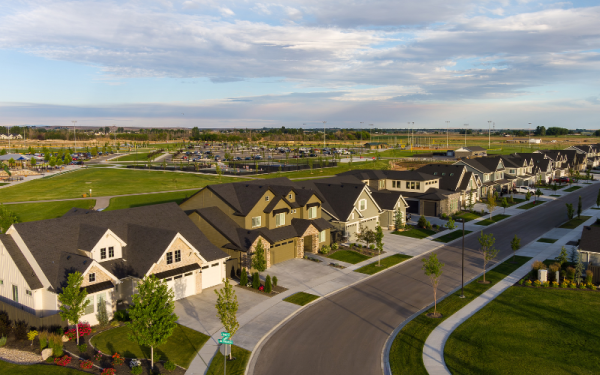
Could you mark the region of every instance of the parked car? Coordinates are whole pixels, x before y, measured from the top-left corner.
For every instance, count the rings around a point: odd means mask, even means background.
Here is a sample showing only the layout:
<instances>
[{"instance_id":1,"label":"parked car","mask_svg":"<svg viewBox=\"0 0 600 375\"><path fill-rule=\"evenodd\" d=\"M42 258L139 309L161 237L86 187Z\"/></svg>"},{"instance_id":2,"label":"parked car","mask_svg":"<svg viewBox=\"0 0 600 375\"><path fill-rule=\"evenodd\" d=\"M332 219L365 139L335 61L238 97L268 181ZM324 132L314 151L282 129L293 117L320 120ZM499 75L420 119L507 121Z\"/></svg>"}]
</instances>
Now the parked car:
<instances>
[{"instance_id":1,"label":"parked car","mask_svg":"<svg viewBox=\"0 0 600 375\"><path fill-rule=\"evenodd\" d=\"M563 183L569 183L570 181L569 177L559 177L561 178L556 178L555 177L554 182Z\"/></svg>"},{"instance_id":2,"label":"parked car","mask_svg":"<svg viewBox=\"0 0 600 375\"><path fill-rule=\"evenodd\" d=\"M245 160L252 160L252 158L250 157L245 157L244 161Z\"/></svg>"},{"instance_id":3,"label":"parked car","mask_svg":"<svg viewBox=\"0 0 600 375\"><path fill-rule=\"evenodd\" d=\"M535 193L536 190L533 188L526 186L517 186L515 189L515 190L517 193L521 193L525 194L528 192Z\"/></svg>"},{"instance_id":4,"label":"parked car","mask_svg":"<svg viewBox=\"0 0 600 375\"><path fill-rule=\"evenodd\" d=\"M234 159L235 161L239 161L243 159L242 158L238 156L239 157L234 157Z\"/></svg>"}]
</instances>

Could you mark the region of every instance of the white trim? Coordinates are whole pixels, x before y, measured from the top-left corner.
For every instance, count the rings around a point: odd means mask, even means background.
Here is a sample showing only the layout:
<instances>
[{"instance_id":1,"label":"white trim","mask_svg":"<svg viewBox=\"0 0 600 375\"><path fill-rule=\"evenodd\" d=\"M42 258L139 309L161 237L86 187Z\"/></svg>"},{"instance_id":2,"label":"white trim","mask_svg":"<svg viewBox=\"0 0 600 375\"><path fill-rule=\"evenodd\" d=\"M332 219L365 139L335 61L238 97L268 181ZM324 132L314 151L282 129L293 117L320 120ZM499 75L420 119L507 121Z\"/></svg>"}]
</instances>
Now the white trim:
<instances>
[{"instance_id":1,"label":"white trim","mask_svg":"<svg viewBox=\"0 0 600 375\"><path fill-rule=\"evenodd\" d=\"M110 272L94 259L90 258L91 262L91 263L88 267L82 274L82 276L85 276L90 270L93 266L95 266L105 273L113 280L117 282L120 280Z\"/></svg>"},{"instance_id":2,"label":"white trim","mask_svg":"<svg viewBox=\"0 0 600 375\"><path fill-rule=\"evenodd\" d=\"M153 264L145 275L146 276L153 274L153 270L158 263L165 256L167 252L177 239L181 239L196 255L200 259L202 263L208 263L201 255L199 251L193 246L179 233L177 233L161 255ZM228 255L227 257L221 258L222 259L226 259L230 257Z\"/></svg>"}]
</instances>

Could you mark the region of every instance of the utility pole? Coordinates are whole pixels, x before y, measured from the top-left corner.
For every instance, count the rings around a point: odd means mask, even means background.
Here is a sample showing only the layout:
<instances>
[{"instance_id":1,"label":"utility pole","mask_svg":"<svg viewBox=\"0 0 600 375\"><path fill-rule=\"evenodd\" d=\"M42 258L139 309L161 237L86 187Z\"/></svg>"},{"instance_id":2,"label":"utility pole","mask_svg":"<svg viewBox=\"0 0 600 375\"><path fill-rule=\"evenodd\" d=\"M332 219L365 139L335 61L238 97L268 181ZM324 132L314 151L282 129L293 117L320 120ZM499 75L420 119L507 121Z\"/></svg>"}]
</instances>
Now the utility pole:
<instances>
[{"instance_id":1,"label":"utility pole","mask_svg":"<svg viewBox=\"0 0 600 375\"><path fill-rule=\"evenodd\" d=\"M464 146L466 147L467 146L466 139L467 131L467 127L469 126L468 124L464 124L465 127L464 132L465 138L465 142Z\"/></svg>"},{"instance_id":2,"label":"utility pole","mask_svg":"<svg viewBox=\"0 0 600 375\"><path fill-rule=\"evenodd\" d=\"M70 121L73 123L74 135L74 152L76 155L76 125L77 121L73 120L74 121Z\"/></svg>"},{"instance_id":3,"label":"utility pole","mask_svg":"<svg viewBox=\"0 0 600 375\"><path fill-rule=\"evenodd\" d=\"M449 148L449 134L448 136L449 130L449 125L450 121L445 121L447 126L447 148Z\"/></svg>"},{"instance_id":4,"label":"utility pole","mask_svg":"<svg viewBox=\"0 0 600 375\"><path fill-rule=\"evenodd\" d=\"M529 122L528 125L529 125L528 130L528 138L529 148L531 148L531 124L533 123Z\"/></svg>"},{"instance_id":5,"label":"utility pole","mask_svg":"<svg viewBox=\"0 0 600 375\"><path fill-rule=\"evenodd\" d=\"M488 121L488 149L492 148L491 147L491 125L492 121Z\"/></svg>"},{"instance_id":6,"label":"utility pole","mask_svg":"<svg viewBox=\"0 0 600 375\"><path fill-rule=\"evenodd\" d=\"M326 146L326 134L325 125L327 121L323 121L324 131L324 144L323 148L327 147Z\"/></svg>"},{"instance_id":7,"label":"utility pole","mask_svg":"<svg viewBox=\"0 0 600 375\"><path fill-rule=\"evenodd\" d=\"M465 220L463 217L462 222L462 249L462 285L461 294L460 298L465 298L464 293L464 260L465 240ZM468 203L471 204L471 202Z\"/></svg>"},{"instance_id":8,"label":"utility pole","mask_svg":"<svg viewBox=\"0 0 600 375\"><path fill-rule=\"evenodd\" d=\"M369 124L370 130L370 142L374 141L372 139L372 128L374 124Z\"/></svg>"}]
</instances>

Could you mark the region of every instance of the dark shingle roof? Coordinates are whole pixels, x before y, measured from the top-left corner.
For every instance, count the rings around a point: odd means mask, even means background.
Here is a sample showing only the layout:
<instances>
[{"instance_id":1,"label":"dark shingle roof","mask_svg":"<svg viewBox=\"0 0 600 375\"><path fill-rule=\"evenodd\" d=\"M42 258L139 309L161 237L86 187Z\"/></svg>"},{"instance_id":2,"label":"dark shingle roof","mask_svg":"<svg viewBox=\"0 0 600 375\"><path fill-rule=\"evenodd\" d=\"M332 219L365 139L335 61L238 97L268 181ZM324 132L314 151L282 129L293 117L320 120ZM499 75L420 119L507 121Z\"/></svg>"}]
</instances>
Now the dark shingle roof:
<instances>
[{"instance_id":1,"label":"dark shingle roof","mask_svg":"<svg viewBox=\"0 0 600 375\"><path fill-rule=\"evenodd\" d=\"M371 194L377 203L378 206L382 209L389 210L393 210L398 201L401 200L402 193L395 191L389 191L375 191L371 192Z\"/></svg>"},{"instance_id":2,"label":"dark shingle roof","mask_svg":"<svg viewBox=\"0 0 600 375\"><path fill-rule=\"evenodd\" d=\"M136 275L145 275L153 264L157 261L178 232L199 251L202 257L209 261L223 258L228 255L212 244L179 207L175 202L120 210L97 212L90 214L72 214L54 219L15 224L15 228L56 290L63 280L59 263L66 268L69 264L60 263L64 253L75 254L79 247L81 227L86 231L91 227L109 229L127 244L123 255L125 262L119 260L99 263L110 271L131 272Z\"/></svg>"},{"instance_id":3,"label":"dark shingle roof","mask_svg":"<svg viewBox=\"0 0 600 375\"><path fill-rule=\"evenodd\" d=\"M324 198L322 208L340 220L346 220L354 208L354 204L362 192L366 185L360 182L354 183L345 182L345 179L331 178L327 178L315 180L310 180L297 182L298 185L309 189L318 191Z\"/></svg>"},{"instance_id":4,"label":"dark shingle roof","mask_svg":"<svg viewBox=\"0 0 600 375\"><path fill-rule=\"evenodd\" d=\"M464 148L469 150L470 151L486 151L488 150L484 148L479 146L467 146L469 147L464 147Z\"/></svg>"},{"instance_id":5,"label":"dark shingle roof","mask_svg":"<svg viewBox=\"0 0 600 375\"><path fill-rule=\"evenodd\" d=\"M463 159L462 162L484 173L488 173L495 172L499 164L500 159L499 157L487 158L483 157L481 158L467 159ZM502 170L501 168L497 170Z\"/></svg>"},{"instance_id":6,"label":"dark shingle roof","mask_svg":"<svg viewBox=\"0 0 600 375\"><path fill-rule=\"evenodd\" d=\"M587 251L600 253L600 227L592 226L584 226L582 232L581 241L580 239L579 248L586 251Z\"/></svg>"},{"instance_id":7,"label":"dark shingle roof","mask_svg":"<svg viewBox=\"0 0 600 375\"><path fill-rule=\"evenodd\" d=\"M6 249L8 253L12 259L15 263L19 271L23 276L25 280L29 286L32 290L38 289L43 287L41 282L31 266L21 251L18 246L10 235L2 234L0 232L0 240Z\"/></svg>"},{"instance_id":8,"label":"dark shingle roof","mask_svg":"<svg viewBox=\"0 0 600 375\"><path fill-rule=\"evenodd\" d=\"M388 179L397 180L420 181L427 181L439 178L440 177L418 171L406 171L384 170L375 170L364 169L360 170L353 170L344 172L337 175L338 176L346 176L351 175L363 180L375 180Z\"/></svg>"},{"instance_id":9,"label":"dark shingle roof","mask_svg":"<svg viewBox=\"0 0 600 375\"><path fill-rule=\"evenodd\" d=\"M439 185L440 189L455 191L459 189L459 185L461 181L461 178L466 167L462 165L434 164L430 164L420 168L417 170L435 177L440 178Z\"/></svg>"}]
</instances>

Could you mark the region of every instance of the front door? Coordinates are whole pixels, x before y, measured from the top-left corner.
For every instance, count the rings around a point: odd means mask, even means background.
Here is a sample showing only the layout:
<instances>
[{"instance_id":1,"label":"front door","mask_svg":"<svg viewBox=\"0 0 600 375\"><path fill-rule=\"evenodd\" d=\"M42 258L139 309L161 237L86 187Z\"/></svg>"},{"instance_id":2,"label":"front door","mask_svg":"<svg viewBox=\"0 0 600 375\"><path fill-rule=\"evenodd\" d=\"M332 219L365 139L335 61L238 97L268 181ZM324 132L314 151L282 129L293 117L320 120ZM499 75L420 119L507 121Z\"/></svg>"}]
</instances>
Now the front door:
<instances>
[{"instance_id":1,"label":"front door","mask_svg":"<svg viewBox=\"0 0 600 375\"><path fill-rule=\"evenodd\" d=\"M309 235L304 237L304 252L307 253L312 253L312 244L313 240L312 239L312 235Z\"/></svg>"}]
</instances>

